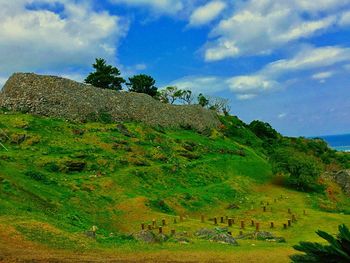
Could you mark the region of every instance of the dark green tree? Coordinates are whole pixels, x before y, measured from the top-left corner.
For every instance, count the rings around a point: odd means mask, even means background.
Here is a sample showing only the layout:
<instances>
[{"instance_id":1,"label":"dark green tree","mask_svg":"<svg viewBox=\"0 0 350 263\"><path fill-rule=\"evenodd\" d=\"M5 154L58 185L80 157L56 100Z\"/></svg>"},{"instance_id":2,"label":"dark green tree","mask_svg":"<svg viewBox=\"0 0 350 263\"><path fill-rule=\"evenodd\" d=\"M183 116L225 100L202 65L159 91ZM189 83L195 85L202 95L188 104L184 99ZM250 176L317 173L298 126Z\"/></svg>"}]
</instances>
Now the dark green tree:
<instances>
[{"instance_id":1,"label":"dark green tree","mask_svg":"<svg viewBox=\"0 0 350 263\"><path fill-rule=\"evenodd\" d=\"M134 92L147 94L153 97L157 96L158 94L157 90L159 90L155 86L155 80L150 76L142 74L139 74L129 78L129 83L125 84L129 87L129 91Z\"/></svg>"},{"instance_id":2,"label":"dark green tree","mask_svg":"<svg viewBox=\"0 0 350 263\"><path fill-rule=\"evenodd\" d=\"M97 58L95 63L93 65L94 70L95 68L95 72L91 72L87 77L84 82L100 88L107 89L121 90L122 88L122 84L126 82L125 81L121 76L120 78L120 72L117 68L110 65L107 65L105 60L101 58Z\"/></svg>"},{"instance_id":3,"label":"dark green tree","mask_svg":"<svg viewBox=\"0 0 350 263\"><path fill-rule=\"evenodd\" d=\"M264 139L277 139L278 137L278 132L274 129L272 127L269 123L263 122L258 120L254 120L248 125L249 129L256 134L259 138Z\"/></svg>"},{"instance_id":4,"label":"dark green tree","mask_svg":"<svg viewBox=\"0 0 350 263\"><path fill-rule=\"evenodd\" d=\"M320 230L316 232L321 238L325 239L328 243L327 245L311 242L301 242L297 245L292 247L298 251L305 253L303 254L297 254L290 256L292 262L297 263L303 263L307 262L314 263L346 263L350 262L350 232L347 226L343 224L338 227L339 231L337 237L333 237L333 236L325 232Z\"/></svg>"},{"instance_id":5,"label":"dark green tree","mask_svg":"<svg viewBox=\"0 0 350 263\"><path fill-rule=\"evenodd\" d=\"M275 174L284 174L286 177L286 183L290 186L298 190L303 191L317 190L320 186L318 182L319 177L322 171L322 166L318 159L313 156L291 149L280 148L273 153L270 157L273 165L273 170Z\"/></svg>"},{"instance_id":6,"label":"dark green tree","mask_svg":"<svg viewBox=\"0 0 350 263\"><path fill-rule=\"evenodd\" d=\"M201 93L200 93L197 98L198 102L198 104L202 106L203 107L204 107L208 106L209 102L209 100Z\"/></svg>"}]
</instances>

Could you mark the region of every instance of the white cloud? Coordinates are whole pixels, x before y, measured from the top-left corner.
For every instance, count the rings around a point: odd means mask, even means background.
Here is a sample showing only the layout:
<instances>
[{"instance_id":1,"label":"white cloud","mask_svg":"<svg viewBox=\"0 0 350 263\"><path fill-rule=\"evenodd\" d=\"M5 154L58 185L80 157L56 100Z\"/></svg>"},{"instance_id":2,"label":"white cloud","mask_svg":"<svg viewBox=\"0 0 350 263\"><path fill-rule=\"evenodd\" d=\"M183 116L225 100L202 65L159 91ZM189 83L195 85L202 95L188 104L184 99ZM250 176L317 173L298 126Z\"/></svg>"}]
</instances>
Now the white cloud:
<instances>
[{"instance_id":1,"label":"white cloud","mask_svg":"<svg viewBox=\"0 0 350 263\"><path fill-rule=\"evenodd\" d=\"M188 23L192 26L198 26L206 24L212 21L220 15L220 14L224 9L226 6L225 2L219 1L212 1L202 6L201 6L194 10L190 17L190 23Z\"/></svg>"},{"instance_id":2,"label":"white cloud","mask_svg":"<svg viewBox=\"0 0 350 263\"><path fill-rule=\"evenodd\" d=\"M333 76L334 74L334 72L330 71L325 71L327 72L322 72L316 73L312 75L312 79L313 79L317 80L322 81Z\"/></svg>"},{"instance_id":3,"label":"white cloud","mask_svg":"<svg viewBox=\"0 0 350 263\"><path fill-rule=\"evenodd\" d=\"M286 113L280 113L277 117L280 119L284 119L287 115Z\"/></svg>"},{"instance_id":4,"label":"white cloud","mask_svg":"<svg viewBox=\"0 0 350 263\"><path fill-rule=\"evenodd\" d=\"M345 12L341 15L339 23L340 25L345 26L350 25L350 11L346 12Z\"/></svg>"},{"instance_id":5,"label":"white cloud","mask_svg":"<svg viewBox=\"0 0 350 263\"><path fill-rule=\"evenodd\" d=\"M104 11L99 12L94 11L89 0L76 1L60 0L53 1L51 0L22 0L10 1L0 0L0 55L2 62L0 66L3 75L7 75L15 71L44 71L71 72L71 68L77 68L90 65L96 57L102 57L107 59L111 63L115 62L116 48L119 39L125 35L128 27L126 22L120 17L112 15ZM51 5L54 3L59 4L63 7L61 11L55 12L49 8L45 8L42 4ZM28 5L38 5L41 4L42 8L28 8Z\"/></svg>"},{"instance_id":6,"label":"white cloud","mask_svg":"<svg viewBox=\"0 0 350 263\"><path fill-rule=\"evenodd\" d=\"M280 75L286 72L295 71L315 69L334 65L335 64L350 61L350 48L346 48L335 46L328 46L316 48L312 47L308 47L298 52L293 58L289 59L285 59L270 63L265 67L264 72L271 75L276 74Z\"/></svg>"},{"instance_id":7,"label":"white cloud","mask_svg":"<svg viewBox=\"0 0 350 263\"><path fill-rule=\"evenodd\" d=\"M236 98L239 100L249 100L254 98L258 95L256 94L240 94L236 95Z\"/></svg>"},{"instance_id":8,"label":"white cloud","mask_svg":"<svg viewBox=\"0 0 350 263\"><path fill-rule=\"evenodd\" d=\"M276 87L278 82L274 81L268 80L261 76L257 75L253 75L251 76L240 76L231 78L227 80L227 82L231 90L237 93L242 93L247 94L245 93L253 94L257 92L260 92L270 90Z\"/></svg>"},{"instance_id":9,"label":"white cloud","mask_svg":"<svg viewBox=\"0 0 350 263\"><path fill-rule=\"evenodd\" d=\"M346 10L350 10L350 2L346 0L322 0L318 1L300 0L249 0L245 1L237 1L233 12L231 16L223 18L213 29L210 35L211 38L205 47L205 61L214 61L242 56L269 54L279 48L283 48L289 43L298 43L329 30L334 27L338 27L350 20L350 15L346 15ZM342 19L340 17L344 11Z\"/></svg>"},{"instance_id":10,"label":"white cloud","mask_svg":"<svg viewBox=\"0 0 350 263\"><path fill-rule=\"evenodd\" d=\"M215 76L188 76L174 81L169 84L171 86L176 86L181 89L188 89L194 92L195 93L204 93L210 95L212 95L217 92L227 89L227 83L225 83L226 80L222 78Z\"/></svg>"}]
</instances>

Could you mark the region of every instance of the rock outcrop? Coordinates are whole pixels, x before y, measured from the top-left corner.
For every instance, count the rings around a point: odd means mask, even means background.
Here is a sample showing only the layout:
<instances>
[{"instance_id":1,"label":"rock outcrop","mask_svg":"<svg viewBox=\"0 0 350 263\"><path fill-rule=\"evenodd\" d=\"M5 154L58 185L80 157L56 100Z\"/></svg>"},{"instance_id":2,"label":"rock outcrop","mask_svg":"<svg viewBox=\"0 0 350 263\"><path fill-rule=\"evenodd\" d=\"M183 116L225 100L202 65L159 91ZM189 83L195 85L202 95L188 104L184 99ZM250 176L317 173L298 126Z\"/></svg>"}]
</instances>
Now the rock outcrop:
<instances>
[{"instance_id":1,"label":"rock outcrop","mask_svg":"<svg viewBox=\"0 0 350 263\"><path fill-rule=\"evenodd\" d=\"M215 127L220 124L216 114L197 105L170 105L162 103L145 94L122 92L102 89L63 78L54 76L46 76L29 73L14 73L5 84L0 94L0 106L14 111L20 111L38 115L62 118L73 121L88 121L101 116L111 118L112 121L139 121L150 125L168 127L187 127L202 131L206 129Z\"/></svg>"},{"instance_id":2,"label":"rock outcrop","mask_svg":"<svg viewBox=\"0 0 350 263\"><path fill-rule=\"evenodd\" d=\"M350 195L350 170L341 170L333 175L334 180L339 184L342 189L346 194Z\"/></svg>"}]
</instances>

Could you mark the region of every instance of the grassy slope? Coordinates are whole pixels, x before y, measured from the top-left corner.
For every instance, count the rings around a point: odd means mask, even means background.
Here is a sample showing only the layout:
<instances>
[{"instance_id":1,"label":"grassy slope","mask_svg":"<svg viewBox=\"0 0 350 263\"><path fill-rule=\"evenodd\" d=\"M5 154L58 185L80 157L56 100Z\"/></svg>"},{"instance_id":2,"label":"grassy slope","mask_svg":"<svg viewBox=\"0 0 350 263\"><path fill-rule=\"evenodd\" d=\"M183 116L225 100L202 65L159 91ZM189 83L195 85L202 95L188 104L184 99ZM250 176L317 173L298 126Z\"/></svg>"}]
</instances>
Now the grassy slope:
<instances>
[{"instance_id":1,"label":"grassy slope","mask_svg":"<svg viewBox=\"0 0 350 263\"><path fill-rule=\"evenodd\" d=\"M319 228L335 231L338 224L350 222L349 215L327 213L317 210L315 204L322 196L305 194L285 189L271 183L272 177L271 167L262 153L244 145L253 145L256 150L261 143L252 133L242 128L240 132L249 143L238 136L236 140L229 139L214 131L209 135L201 135L192 131L154 129L137 123L127 123L123 125L93 123L79 124L21 114L0 114L0 126L10 138L0 135L9 151L0 150L0 234L0 252L20 247L24 251L36 247L48 254L57 253L57 249L64 249L64 257L69 257L69 251L89 251L97 249L113 258L116 249L124 254L142 251L146 256L152 252L160 258L179 252L198 257L228 257L228 251L236 251L236 259L256 256L263 260L261 251L265 251L266 259L276 257L276 263L287 259L291 246L301 240L317 240L313 232ZM142 222L150 223L153 218L159 220L165 217L169 223L180 214L186 217L185 221L165 228L167 234L171 228L191 234L201 227L212 227L211 221L203 224L199 221L201 213L209 217L228 215L248 223L252 219L261 222L262 230L268 230L269 222L274 221L277 227L273 232L286 238L287 244L277 244L258 241L240 241L241 247L230 247L198 240L190 245L167 243L159 245L146 245L130 240L124 234L138 231ZM290 216L286 211L290 207L300 220L288 230L282 230L281 226ZM67 167L71 161L87 164L82 172L68 172ZM87 238L83 233L94 225L99 227L97 241ZM262 214L261 201L270 203L268 212ZM231 204L239 205L239 209L226 209ZM237 223L232 230L235 236L239 231ZM308 216L303 215L303 209L308 209Z\"/></svg>"}]
</instances>

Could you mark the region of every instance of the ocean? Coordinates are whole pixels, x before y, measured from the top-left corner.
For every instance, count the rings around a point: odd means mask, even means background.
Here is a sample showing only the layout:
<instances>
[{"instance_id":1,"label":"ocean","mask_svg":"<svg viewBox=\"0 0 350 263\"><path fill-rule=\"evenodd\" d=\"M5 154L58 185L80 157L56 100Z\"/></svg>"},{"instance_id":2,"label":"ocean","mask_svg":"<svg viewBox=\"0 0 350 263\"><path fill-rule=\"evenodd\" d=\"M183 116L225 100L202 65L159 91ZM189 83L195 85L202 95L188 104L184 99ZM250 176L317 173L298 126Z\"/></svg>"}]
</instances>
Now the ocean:
<instances>
[{"instance_id":1,"label":"ocean","mask_svg":"<svg viewBox=\"0 0 350 263\"><path fill-rule=\"evenodd\" d=\"M325 136L320 136L320 138L324 139L329 145L331 147L339 151L343 151L350 152L350 134L345 134L341 135L337 135Z\"/></svg>"}]
</instances>

